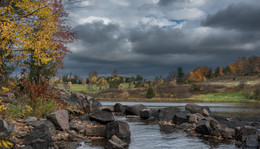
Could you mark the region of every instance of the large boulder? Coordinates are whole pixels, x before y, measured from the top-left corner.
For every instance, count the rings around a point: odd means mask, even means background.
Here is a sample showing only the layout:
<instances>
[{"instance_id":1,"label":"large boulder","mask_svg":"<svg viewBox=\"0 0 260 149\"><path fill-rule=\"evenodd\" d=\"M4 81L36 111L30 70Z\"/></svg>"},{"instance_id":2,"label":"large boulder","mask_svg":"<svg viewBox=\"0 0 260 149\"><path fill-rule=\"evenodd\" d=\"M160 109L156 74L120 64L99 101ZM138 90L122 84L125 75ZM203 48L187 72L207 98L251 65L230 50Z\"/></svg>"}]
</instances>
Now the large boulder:
<instances>
[{"instance_id":1,"label":"large boulder","mask_svg":"<svg viewBox=\"0 0 260 149\"><path fill-rule=\"evenodd\" d=\"M55 134L56 133L56 129L54 124L50 121L45 119L42 120L34 121L33 121L26 123L29 125L31 125L35 127L38 127L44 124L45 125L47 126L52 134Z\"/></svg>"},{"instance_id":2,"label":"large boulder","mask_svg":"<svg viewBox=\"0 0 260 149\"><path fill-rule=\"evenodd\" d=\"M34 128L32 132L26 136L25 137L23 141L23 144L29 146L30 146L34 149L46 149L50 147L53 147L54 145L53 143L51 134L47 126L44 124Z\"/></svg>"},{"instance_id":3,"label":"large boulder","mask_svg":"<svg viewBox=\"0 0 260 149\"><path fill-rule=\"evenodd\" d=\"M254 127L245 125L245 126L240 127L236 127L235 132L235 139L240 141L244 141L246 137L247 138L249 135L253 135L257 133L257 129Z\"/></svg>"},{"instance_id":4,"label":"large boulder","mask_svg":"<svg viewBox=\"0 0 260 149\"><path fill-rule=\"evenodd\" d=\"M171 121L176 114L181 112L181 109L177 107L172 106L170 107L163 108L158 110L158 117L159 121Z\"/></svg>"},{"instance_id":5,"label":"large boulder","mask_svg":"<svg viewBox=\"0 0 260 149\"><path fill-rule=\"evenodd\" d=\"M109 140L107 145L106 148L107 149L121 149L126 148L128 144L127 143L123 141L115 135L114 134L110 140Z\"/></svg>"},{"instance_id":6,"label":"large boulder","mask_svg":"<svg viewBox=\"0 0 260 149\"><path fill-rule=\"evenodd\" d=\"M210 115L209 110L209 108L200 106L196 104L192 103L188 103L190 104L185 105L185 110L188 110L192 113L199 113L203 115L204 116L209 116Z\"/></svg>"},{"instance_id":7,"label":"large boulder","mask_svg":"<svg viewBox=\"0 0 260 149\"><path fill-rule=\"evenodd\" d=\"M179 125L183 123L189 122L188 121L188 116L189 112L187 111L182 111L184 112L177 113L175 114L172 120L173 123Z\"/></svg>"},{"instance_id":8,"label":"large boulder","mask_svg":"<svg viewBox=\"0 0 260 149\"><path fill-rule=\"evenodd\" d=\"M112 112L110 111L111 112L107 111L103 111L99 110L101 111L96 111L96 112L89 114L90 120L93 120L98 122L102 124L106 124L115 120Z\"/></svg>"},{"instance_id":9,"label":"large boulder","mask_svg":"<svg viewBox=\"0 0 260 149\"><path fill-rule=\"evenodd\" d=\"M94 99L95 98L90 98L86 104L84 104L83 108L85 112L90 113L92 113L100 110L102 106L102 105L99 101Z\"/></svg>"},{"instance_id":10,"label":"large boulder","mask_svg":"<svg viewBox=\"0 0 260 149\"><path fill-rule=\"evenodd\" d=\"M56 128L61 130L65 130L70 128L69 121L69 115L67 110L61 110L54 112L48 115L47 114L47 119L51 121L56 127Z\"/></svg>"},{"instance_id":11,"label":"large boulder","mask_svg":"<svg viewBox=\"0 0 260 149\"><path fill-rule=\"evenodd\" d=\"M189 123L196 123L200 120L204 118L204 116L198 113L194 114L190 114L192 113L188 114L187 113L187 118Z\"/></svg>"},{"instance_id":12,"label":"large boulder","mask_svg":"<svg viewBox=\"0 0 260 149\"><path fill-rule=\"evenodd\" d=\"M142 104L138 104L134 105L128 106L126 108L125 114L128 115L140 115L140 111L144 109L147 109L145 108L147 107Z\"/></svg>"},{"instance_id":13,"label":"large boulder","mask_svg":"<svg viewBox=\"0 0 260 149\"><path fill-rule=\"evenodd\" d=\"M115 135L122 140L127 141L129 141L131 136L130 128L128 123L124 121L114 121L112 122L107 124L106 136L109 140L113 135Z\"/></svg>"},{"instance_id":14,"label":"large boulder","mask_svg":"<svg viewBox=\"0 0 260 149\"><path fill-rule=\"evenodd\" d=\"M0 120L0 137L6 137L10 135L14 129L14 124L10 124L7 122L3 120Z\"/></svg>"},{"instance_id":15,"label":"large boulder","mask_svg":"<svg viewBox=\"0 0 260 149\"><path fill-rule=\"evenodd\" d=\"M140 118L144 119L145 120L151 118L158 118L158 110L156 109L142 109L144 110L140 111Z\"/></svg>"},{"instance_id":16,"label":"large boulder","mask_svg":"<svg viewBox=\"0 0 260 149\"><path fill-rule=\"evenodd\" d=\"M197 124L195 130L197 132L204 135L219 136L221 135L220 128L221 128L219 124L216 120L212 118L209 118L205 119L205 118L197 122Z\"/></svg>"},{"instance_id":17,"label":"large boulder","mask_svg":"<svg viewBox=\"0 0 260 149\"><path fill-rule=\"evenodd\" d=\"M86 126L88 127L84 128L85 130L85 136L87 136L94 137L92 136L99 137L106 137L106 125L96 125L92 126Z\"/></svg>"},{"instance_id":18,"label":"large boulder","mask_svg":"<svg viewBox=\"0 0 260 149\"><path fill-rule=\"evenodd\" d=\"M255 134L253 135L251 135L247 136L245 140L244 141L243 148L253 148L251 149L255 148L258 148L259 149L260 145L259 138L259 136Z\"/></svg>"},{"instance_id":19,"label":"large boulder","mask_svg":"<svg viewBox=\"0 0 260 149\"><path fill-rule=\"evenodd\" d=\"M126 109L126 106L123 105L119 103L116 103L113 108L114 108L114 112L120 112L124 114Z\"/></svg>"},{"instance_id":20,"label":"large boulder","mask_svg":"<svg viewBox=\"0 0 260 149\"><path fill-rule=\"evenodd\" d=\"M174 131L175 131L176 127L176 125L171 123L172 122L159 121L158 124L160 128L160 131L162 131L166 133L170 133Z\"/></svg>"},{"instance_id":21,"label":"large boulder","mask_svg":"<svg viewBox=\"0 0 260 149\"><path fill-rule=\"evenodd\" d=\"M231 128L225 127L227 128L221 128L221 131L220 129L222 137L225 139L233 139L235 135L235 130Z\"/></svg>"}]
</instances>

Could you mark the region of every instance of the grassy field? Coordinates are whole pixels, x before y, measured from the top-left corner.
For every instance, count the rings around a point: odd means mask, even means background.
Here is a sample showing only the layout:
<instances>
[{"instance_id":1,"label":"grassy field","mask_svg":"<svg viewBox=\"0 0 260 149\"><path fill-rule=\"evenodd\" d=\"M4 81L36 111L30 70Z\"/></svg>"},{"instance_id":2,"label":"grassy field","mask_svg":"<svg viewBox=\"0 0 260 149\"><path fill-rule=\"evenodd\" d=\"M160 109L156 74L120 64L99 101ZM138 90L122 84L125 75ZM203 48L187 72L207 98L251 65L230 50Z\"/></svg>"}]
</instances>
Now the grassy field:
<instances>
[{"instance_id":1,"label":"grassy field","mask_svg":"<svg viewBox=\"0 0 260 149\"><path fill-rule=\"evenodd\" d=\"M192 84L185 84L174 88L167 91L163 89L159 91L163 91L163 95L158 93L156 97L151 99L144 98L146 97L147 88L134 88L134 84L132 84L130 89L128 83L123 84L123 88L127 90L126 98L123 91L118 91L117 89L107 90L110 86L86 85L78 84L74 84L69 88L61 84L57 84L61 88L65 88L70 90L87 94L99 100L104 101L116 101L149 102L260 102L256 100L250 100L246 98L242 91L231 89L238 85L242 82L247 85L253 85L260 84L260 79L258 78L254 79L250 78L237 78L236 80L230 79L215 80L211 80L197 84L206 86L203 90L208 92L192 92L192 95L186 98L180 98L172 96L166 96L169 95L174 95L173 91L179 88L185 88L183 87L189 88ZM212 90L206 91L210 88L215 86L216 87Z\"/></svg>"}]
</instances>

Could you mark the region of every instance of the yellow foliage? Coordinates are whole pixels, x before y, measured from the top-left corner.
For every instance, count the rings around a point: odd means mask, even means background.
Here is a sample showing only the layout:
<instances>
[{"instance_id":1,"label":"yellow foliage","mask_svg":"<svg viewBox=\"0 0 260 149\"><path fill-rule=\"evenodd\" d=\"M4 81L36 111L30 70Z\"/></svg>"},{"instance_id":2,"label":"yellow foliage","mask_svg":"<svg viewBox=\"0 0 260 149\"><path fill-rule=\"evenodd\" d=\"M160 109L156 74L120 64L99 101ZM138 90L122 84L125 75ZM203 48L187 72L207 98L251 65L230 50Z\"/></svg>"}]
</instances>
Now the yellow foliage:
<instances>
[{"instance_id":1,"label":"yellow foliage","mask_svg":"<svg viewBox=\"0 0 260 149\"><path fill-rule=\"evenodd\" d=\"M22 113L23 116L25 117L30 114L32 113L33 109L31 106L27 105L26 104L23 108Z\"/></svg>"},{"instance_id":2,"label":"yellow foliage","mask_svg":"<svg viewBox=\"0 0 260 149\"><path fill-rule=\"evenodd\" d=\"M93 84L95 84L97 82L97 78L98 77L94 76L90 79L90 83Z\"/></svg>"},{"instance_id":3,"label":"yellow foliage","mask_svg":"<svg viewBox=\"0 0 260 149\"><path fill-rule=\"evenodd\" d=\"M58 33L63 29L61 23L60 19L64 13L64 9L58 9L60 3L59 1L41 0L10 0L1 2L7 6L0 6L0 30L1 34L0 39L0 49L6 51L6 54L1 57L0 59L4 59L4 58L12 53L19 51L19 54L14 54L12 60L22 60L28 57L27 55L33 53L33 60L35 63L35 65L39 65L46 64L52 60L56 60L64 56L61 47L61 42L66 44L71 38L66 41L61 41L58 37L62 36ZM3 61L0 60L0 70L2 69L2 65Z\"/></svg>"},{"instance_id":4,"label":"yellow foliage","mask_svg":"<svg viewBox=\"0 0 260 149\"><path fill-rule=\"evenodd\" d=\"M101 77L96 83L96 84L101 85L108 85L108 84L107 80L103 77Z\"/></svg>"},{"instance_id":5,"label":"yellow foliage","mask_svg":"<svg viewBox=\"0 0 260 149\"><path fill-rule=\"evenodd\" d=\"M0 148L4 147L5 148L9 149L13 147L13 143L9 140L9 137L4 137L6 138L2 137L0 139Z\"/></svg>"},{"instance_id":6,"label":"yellow foliage","mask_svg":"<svg viewBox=\"0 0 260 149\"><path fill-rule=\"evenodd\" d=\"M121 91L123 90L123 85L121 84L119 85L118 86L118 90Z\"/></svg>"},{"instance_id":7,"label":"yellow foliage","mask_svg":"<svg viewBox=\"0 0 260 149\"><path fill-rule=\"evenodd\" d=\"M68 86L71 87L72 86L72 82L68 82Z\"/></svg>"}]
</instances>

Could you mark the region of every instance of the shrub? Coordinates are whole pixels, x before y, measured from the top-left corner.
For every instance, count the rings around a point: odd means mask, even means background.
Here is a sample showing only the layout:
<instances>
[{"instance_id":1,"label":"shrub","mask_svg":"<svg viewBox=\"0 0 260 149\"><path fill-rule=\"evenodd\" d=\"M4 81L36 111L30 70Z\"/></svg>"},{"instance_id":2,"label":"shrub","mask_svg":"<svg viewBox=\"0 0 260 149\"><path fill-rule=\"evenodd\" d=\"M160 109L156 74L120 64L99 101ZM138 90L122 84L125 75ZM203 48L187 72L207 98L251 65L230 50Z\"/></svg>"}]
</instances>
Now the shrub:
<instances>
[{"instance_id":1,"label":"shrub","mask_svg":"<svg viewBox=\"0 0 260 149\"><path fill-rule=\"evenodd\" d=\"M155 93L153 89L153 88L150 87L147 92L146 96L147 98L151 98L155 97Z\"/></svg>"},{"instance_id":2,"label":"shrub","mask_svg":"<svg viewBox=\"0 0 260 149\"><path fill-rule=\"evenodd\" d=\"M257 86L247 87L249 86L245 87L244 86L243 93L248 99L251 99L260 100L260 85L255 85Z\"/></svg>"},{"instance_id":3,"label":"shrub","mask_svg":"<svg viewBox=\"0 0 260 149\"><path fill-rule=\"evenodd\" d=\"M202 91L202 86L201 85L193 84L192 84L189 90L190 90L190 92Z\"/></svg>"}]
</instances>

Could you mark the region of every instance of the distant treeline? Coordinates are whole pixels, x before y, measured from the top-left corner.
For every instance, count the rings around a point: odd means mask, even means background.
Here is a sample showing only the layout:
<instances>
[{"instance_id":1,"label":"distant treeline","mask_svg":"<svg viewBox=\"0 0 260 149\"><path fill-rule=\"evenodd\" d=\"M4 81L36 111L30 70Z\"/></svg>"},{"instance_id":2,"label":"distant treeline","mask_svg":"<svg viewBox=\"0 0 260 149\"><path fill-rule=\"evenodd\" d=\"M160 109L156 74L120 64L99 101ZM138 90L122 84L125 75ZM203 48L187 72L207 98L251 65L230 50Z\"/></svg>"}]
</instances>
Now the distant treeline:
<instances>
[{"instance_id":1,"label":"distant treeline","mask_svg":"<svg viewBox=\"0 0 260 149\"><path fill-rule=\"evenodd\" d=\"M252 76L260 74L260 57L253 56L251 57L245 57L239 58L234 62L232 64L225 67L218 67L214 70L208 66L204 66L195 68L192 72L185 74L182 67L178 67L177 69L170 72L166 78L157 77L153 80L146 81L143 76L139 75L128 77L120 76L117 70L114 70L109 77L98 77L98 72L96 71L91 72L88 74L88 78L81 79L78 75L72 75L72 73L61 76L60 80L63 82L70 82L73 84L92 84L109 86L109 88L118 88L119 84L125 83L134 84L134 87L141 87L155 85L161 85L166 83L166 82L175 84L176 83L182 84L183 83L187 83L204 81L209 79L221 77L226 76L234 76L234 78L237 76Z\"/></svg>"}]
</instances>

